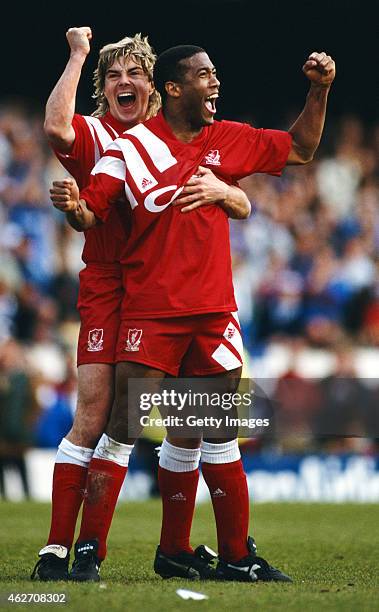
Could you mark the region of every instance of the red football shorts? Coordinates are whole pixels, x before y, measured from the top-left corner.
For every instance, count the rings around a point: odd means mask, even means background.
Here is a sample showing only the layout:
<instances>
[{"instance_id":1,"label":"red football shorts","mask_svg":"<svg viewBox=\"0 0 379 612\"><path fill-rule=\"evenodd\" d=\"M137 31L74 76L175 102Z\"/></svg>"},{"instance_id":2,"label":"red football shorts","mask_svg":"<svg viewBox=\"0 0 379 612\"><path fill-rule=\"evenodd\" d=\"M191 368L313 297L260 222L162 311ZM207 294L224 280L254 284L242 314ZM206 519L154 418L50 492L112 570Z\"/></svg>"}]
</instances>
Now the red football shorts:
<instances>
[{"instance_id":1,"label":"red football shorts","mask_svg":"<svg viewBox=\"0 0 379 612\"><path fill-rule=\"evenodd\" d=\"M120 312L123 295L122 274L119 264L90 264L78 274L80 279L78 306L81 322L78 342L77 365L100 363L114 364L120 321Z\"/></svg>"},{"instance_id":2,"label":"red football shorts","mask_svg":"<svg viewBox=\"0 0 379 612\"><path fill-rule=\"evenodd\" d=\"M206 376L235 369L241 366L243 361L243 348L239 322L236 312L211 314L159 319L125 320L121 322L116 358L116 362L125 361L140 363L165 372L174 376L182 375L187 377L196 376Z\"/></svg>"}]
</instances>

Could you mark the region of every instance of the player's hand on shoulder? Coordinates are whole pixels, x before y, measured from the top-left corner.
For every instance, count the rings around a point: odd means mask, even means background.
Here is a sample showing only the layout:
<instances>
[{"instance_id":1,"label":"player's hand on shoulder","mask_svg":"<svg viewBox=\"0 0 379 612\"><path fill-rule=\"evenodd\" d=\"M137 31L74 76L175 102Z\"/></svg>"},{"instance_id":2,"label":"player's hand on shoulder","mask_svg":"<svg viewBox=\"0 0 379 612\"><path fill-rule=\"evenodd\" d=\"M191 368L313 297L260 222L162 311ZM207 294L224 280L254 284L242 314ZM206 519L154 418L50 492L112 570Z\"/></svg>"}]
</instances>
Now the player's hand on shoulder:
<instances>
[{"instance_id":1,"label":"player's hand on shoulder","mask_svg":"<svg viewBox=\"0 0 379 612\"><path fill-rule=\"evenodd\" d=\"M312 52L309 56L302 69L304 73L313 84L329 88L335 77L336 72L335 63L331 57L324 52Z\"/></svg>"},{"instance_id":2,"label":"player's hand on shoulder","mask_svg":"<svg viewBox=\"0 0 379 612\"><path fill-rule=\"evenodd\" d=\"M50 190L50 198L55 208L63 212L72 212L77 210L79 201L79 189L76 181L72 178L66 178L61 181L54 181L51 189Z\"/></svg>"},{"instance_id":3,"label":"player's hand on shoulder","mask_svg":"<svg viewBox=\"0 0 379 612\"><path fill-rule=\"evenodd\" d=\"M90 51L90 41L92 38L92 32L90 27L85 26L83 27L75 27L69 28L66 33L66 37L70 47L72 53L81 53L87 56Z\"/></svg>"}]
</instances>

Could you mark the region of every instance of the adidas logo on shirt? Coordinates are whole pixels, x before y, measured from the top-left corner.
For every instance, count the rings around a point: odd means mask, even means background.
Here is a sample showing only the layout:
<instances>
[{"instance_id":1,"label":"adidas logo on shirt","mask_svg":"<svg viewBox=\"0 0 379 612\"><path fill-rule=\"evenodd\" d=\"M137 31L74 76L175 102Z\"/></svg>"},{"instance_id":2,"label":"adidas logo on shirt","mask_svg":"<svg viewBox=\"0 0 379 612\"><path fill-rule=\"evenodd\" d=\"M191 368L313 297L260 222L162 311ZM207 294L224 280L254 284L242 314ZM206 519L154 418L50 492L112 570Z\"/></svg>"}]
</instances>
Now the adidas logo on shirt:
<instances>
[{"instance_id":1,"label":"adidas logo on shirt","mask_svg":"<svg viewBox=\"0 0 379 612\"><path fill-rule=\"evenodd\" d=\"M143 178L141 182L141 186L143 190L147 190L149 187L153 185L153 183L150 179L146 178Z\"/></svg>"},{"instance_id":2,"label":"adidas logo on shirt","mask_svg":"<svg viewBox=\"0 0 379 612\"><path fill-rule=\"evenodd\" d=\"M178 492L178 493L170 497L172 498L169 498L173 501L186 501L186 497L184 496L182 492Z\"/></svg>"},{"instance_id":3,"label":"adidas logo on shirt","mask_svg":"<svg viewBox=\"0 0 379 612\"><path fill-rule=\"evenodd\" d=\"M226 493L219 488L218 488L212 493L212 497L222 497L226 496Z\"/></svg>"}]
</instances>

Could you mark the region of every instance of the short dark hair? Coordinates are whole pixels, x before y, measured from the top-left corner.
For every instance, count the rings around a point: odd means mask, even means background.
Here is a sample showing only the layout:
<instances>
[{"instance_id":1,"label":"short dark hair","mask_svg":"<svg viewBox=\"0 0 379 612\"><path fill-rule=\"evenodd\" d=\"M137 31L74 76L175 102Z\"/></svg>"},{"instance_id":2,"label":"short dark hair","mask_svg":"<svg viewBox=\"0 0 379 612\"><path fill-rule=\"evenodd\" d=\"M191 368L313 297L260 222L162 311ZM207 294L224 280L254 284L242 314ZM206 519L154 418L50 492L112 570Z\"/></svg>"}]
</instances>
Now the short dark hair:
<instances>
[{"instance_id":1,"label":"short dark hair","mask_svg":"<svg viewBox=\"0 0 379 612\"><path fill-rule=\"evenodd\" d=\"M165 88L166 81L182 82L184 76L186 71L185 67L181 64L182 60L189 58L199 53L206 52L203 48L193 45L179 45L166 50L159 55L154 67L153 74L153 78L155 87L161 95L163 102L167 95Z\"/></svg>"}]
</instances>

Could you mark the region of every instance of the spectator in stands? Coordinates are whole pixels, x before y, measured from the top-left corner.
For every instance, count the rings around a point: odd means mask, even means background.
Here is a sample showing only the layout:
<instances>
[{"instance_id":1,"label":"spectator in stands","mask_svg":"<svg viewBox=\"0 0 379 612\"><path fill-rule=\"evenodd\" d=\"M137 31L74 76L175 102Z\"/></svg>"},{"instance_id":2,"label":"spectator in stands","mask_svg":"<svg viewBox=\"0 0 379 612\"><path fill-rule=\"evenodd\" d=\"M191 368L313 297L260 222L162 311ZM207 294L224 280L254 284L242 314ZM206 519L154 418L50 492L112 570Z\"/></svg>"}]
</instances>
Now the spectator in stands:
<instances>
[{"instance_id":1,"label":"spectator in stands","mask_svg":"<svg viewBox=\"0 0 379 612\"><path fill-rule=\"evenodd\" d=\"M33 442L31 433L35 414L35 402L33 396L31 382L27 372L22 347L14 339L10 338L1 345L0 352L0 494L5 498L7 493L5 488L4 477L5 470L10 467L16 470L20 476L25 497L29 497L29 488L24 455L26 450Z\"/></svg>"},{"instance_id":2,"label":"spectator in stands","mask_svg":"<svg viewBox=\"0 0 379 612\"><path fill-rule=\"evenodd\" d=\"M379 126L366 126L358 117L348 116L336 121L336 138L322 144L314 164L300 170L288 168L281 179L256 175L240 182L252 201L253 215L243 224L233 222L231 235L234 258L236 292L247 349L257 355L266 353L275 342L287 347L289 341L302 337L303 345L333 351L334 344L346 336L354 349L364 345L379 350ZM29 373L42 407L46 398L41 389L53 389L62 384L65 377L67 351L74 356L78 325L76 309L77 277L81 264L82 236L72 230L49 203L48 188L52 180L63 176L61 168L46 145L42 129L42 110L38 115L22 104L0 104L0 221L2 228L0 239L0 347L15 338L27 352ZM41 418L47 414L41 409Z\"/></svg>"},{"instance_id":3,"label":"spectator in stands","mask_svg":"<svg viewBox=\"0 0 379 612\"><path fill-rule=\"evenodd\" d=\"M346 340L341 342L336 346L335 353L336 362L334 372L321 381L319 387L321 395L320 409L315 416L314 423L315 437L324 449L331 451L343 451L354 450L355 437L363 437L367 435L363 416L369 399L369 391L358 378L354 358L353 344Z\"/></svg>"}]
</instances>

